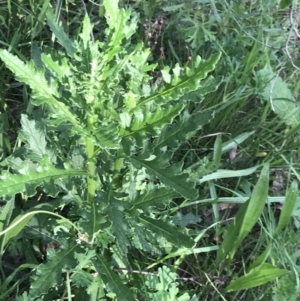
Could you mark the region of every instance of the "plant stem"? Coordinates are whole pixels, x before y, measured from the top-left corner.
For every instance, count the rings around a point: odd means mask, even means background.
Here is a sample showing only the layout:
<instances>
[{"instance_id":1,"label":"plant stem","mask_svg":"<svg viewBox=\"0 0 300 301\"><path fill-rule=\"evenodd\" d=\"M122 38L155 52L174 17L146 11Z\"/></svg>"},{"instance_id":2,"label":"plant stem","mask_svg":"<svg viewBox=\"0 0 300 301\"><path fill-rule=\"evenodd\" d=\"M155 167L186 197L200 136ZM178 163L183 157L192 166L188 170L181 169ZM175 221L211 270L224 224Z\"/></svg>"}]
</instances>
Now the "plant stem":
<instances>
[{"instance_id":1,"label":"plant stem","mask_svg":"<svg viewBox=\"0 0 300 301\"><path fill-rule=\"evenodd\" d=\"M94 148L93 141L91 137L87 137L86 139L86 143L87 163L88 177L87 181L88 195L88 202L90 203L94 203L96 187L95 176L95 171L96 169L94 161ZM89 116L87 122L88 130L91 132L93 128L93 120L91 116Z\"/></svg>"}]
</instances>

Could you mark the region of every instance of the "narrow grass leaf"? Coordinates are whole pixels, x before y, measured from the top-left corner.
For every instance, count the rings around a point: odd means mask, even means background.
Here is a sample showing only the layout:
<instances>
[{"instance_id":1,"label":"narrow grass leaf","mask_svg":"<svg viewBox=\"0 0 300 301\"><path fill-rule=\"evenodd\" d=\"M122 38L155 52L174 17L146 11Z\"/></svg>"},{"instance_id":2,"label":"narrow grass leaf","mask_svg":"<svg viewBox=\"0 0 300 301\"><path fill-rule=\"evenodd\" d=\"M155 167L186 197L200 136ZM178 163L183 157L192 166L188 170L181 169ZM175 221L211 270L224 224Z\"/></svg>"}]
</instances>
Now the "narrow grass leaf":
<instances>
[{"instance_id":1,"label":"narrow grass leaf","mask_svg":"<svg viewBox=\"0 0 300 301\"><path fill-rule=\"evenodd\" d=\"M222 142L221 135L218 135L215 141L214 145L213 162L216 169L219 167L221 161L222 151Z\"/></svg>"},{"instance_id":2,"label":"narrow grass leaf","mask_svg":"<svg viewBox=\"0 0 300 301\"><path fill-rule=\"evenodd\" d=\"M224 239L222 245L217 254L216 265L219 265L229 254L228 260L228 264L230 263L237 249L241 243L251 230L257 221L265 205L268 196L269 180L269 165L267 164L262 168L261 174L257 183L254 189L250 200L243 204L239 210L230 226L225 234Z\"/></svg>"},{"instance_id":3,"label":"narrow grass leaf","mask_svg":"<svg viewBox=\"0 0 300 301\"><path fill-rule=\"evenodd\" d=\"M288 191L282 208L278 224L275 230L274 235L277 235L283 228L289 224L290 220L293 215L294 208L297 201L298 191L298 185L296 181L293 181L291 186Z\"/></svg>"},{"instance_id":4,"label":"narrow grass leaf","mask_svg":"<svg viewBox=\"0 0 300 301\"><path fill-rule=\"evenodd\" d=\"M147 269L151 269L155 266L160 264L171 258L180 257L184 258L183 257L194 254L206 253L216 251L220 248L217 246L208 246L210 247L192 248L181 248L171 253L165 257L159 260L156 260L155 263L154 263L147 267Z\"/></svg>"},{"instance_id":5,"label":"narrow grass leaf","mask_svg":"<svg viewBox=\"0 0 300 301\"><path fill-rule=\"evenodd\" d=\"M283 269L279 269L271 265L272 264L265 263L258 269L253 270L247 274L231 282L226 288L226 292L237 291L245 289L247 289L259 286L267 283L274 280L278 277L283 276L289 273L288 271Z\"/></svg>"},{"instance_id":6,"label":"narrow grass leaf","mask_svg":"<svg viewBox=\"0 0 300 301\"><path fill-rule=\"evenodd\" d=\"M225 178L229 178L246 176L254 173L259 167L260 166L255 166L250 168L241 170L230 170L220 169L213 173L206 175L199 179L199 177L197 174L197 172L193 172L192 176L191 174L191 179L196 181L200 184L208 181Z\"/></svg>"},{"instance_id":7,"label":"narrow grass leaf","mask_svg":"<svg viewBox=\"0 0 300 301\"><path fill-rule=\"evenodd\" d=\"M248 234L256 223L263 210L265 206L268 195L269 183L269 166L267 163L263 168L260 175L259 179L254 189L247 208L242 224L240 225L240 229L238 239L238 243L242 242L242 241Z\"/></svg>"},{"instance_id":8,"label":"narrow grass leaf","mask_svg":"<svg viewBox=\"0 0 300 301\"><path fill-rule=\"evenodd\" d=\"M254 269L255 268L257 268L264 264L267 259L268 258L271 251L272 247L271 245L268 245L264 251L259 255L249 267L247 270L248 272Z\"/></svg>"},{"instance_id":9,"label":"narrow grass leaf","mask_svg":"<svg viewBox=\"0 0 300 301\"><path fill-rule=\"evenodd\" d=\"M11 215L14 208L14 196L11 200L7 201L7 203L1 208L0 219L0 232L2 232L8 225L10 221ZM2 237L0 237L0 256L4 255L3 254L3 251L5 246L6 234Z\"/></svg>"},{"instance_id":10,"label":"narrow grass leaf","mask_svg":"<svg viewBox=\"0 0 300 301\"><path fill-rule=\"evenodd\" d=\"M254 134L254 131L250 131L252 132L246 132L241 134L222 144L222 153L225 153L229 151L237 145L241 144L243 142L247 139Z\"/></svg>"}]
</instances>

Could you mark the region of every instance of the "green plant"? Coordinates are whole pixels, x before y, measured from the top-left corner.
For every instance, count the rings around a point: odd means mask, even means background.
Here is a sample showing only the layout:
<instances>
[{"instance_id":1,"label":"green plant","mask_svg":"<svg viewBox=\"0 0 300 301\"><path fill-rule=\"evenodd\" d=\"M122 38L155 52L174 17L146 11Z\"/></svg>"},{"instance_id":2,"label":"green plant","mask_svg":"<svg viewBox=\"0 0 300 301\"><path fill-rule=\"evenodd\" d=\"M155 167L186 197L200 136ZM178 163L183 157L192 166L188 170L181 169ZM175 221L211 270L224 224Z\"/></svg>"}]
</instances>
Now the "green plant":
<instances>
[{"instance_id":1,"label":"green plant","mask_svg":"<svg viewBox=\"0 0 300 301\"><path fill-rule=\"evenodd\" d=\"M213 71L221 55L216 54L204 62L198 56L189 66L182 68L177 64L172 70L166 66L162 72L162 81L154 83L148 73L156 67L147 63L150 53L142 44L132 45L130 41L137 24L137 16L128 10L118 9L118 1L104 0L105 16L108 27L105 31L106 41L92 41L91 36L93 28L87 15L78 40L71 40L56 23L51 9L46 11L48 24L57 40L57 50L45 47L43 53L33 61L25 63L5 50L0 50L0 57L20 81L29 85L32 90L31 105L36 107L31 116L22 115L19 137L23 144L2 164L8 169L1 174L0 193L7 201L1 216L1 254L20 240L25 246L27 237L42 242L47 254L47 262L39 264L35 261L30 283L29 298L37 298L44 295L47 300L65 296L70 300L73 293L84 298L89 294L89 300L105 300L105 295L120 300L134 300L136 291L123 284L130 281L130 276L115 274L113 267L131 269L137 264L129 255L136 249L148 254L161 253L179 248L192 248L195 242L182 228L175 227L171 220L160 214L159 209L167 205L175 198L196 199L198 194L195 183L189 180L189 174L183 167L183 162L172 162L174 152L191 134L199 129L213 117L210 110L190 114L185 107L189 99L184 95L196 89L203 95L217 88L218 83L207 73ZM15 196L21 193L25 209L31 201L31 206L22 212L14 211ZM38 204L38 196L46 198L47 202ZM29 229L42 229L37 233L33 234ZM29 253L26 262L33 262Z\"/></svg>"}]
</instances>

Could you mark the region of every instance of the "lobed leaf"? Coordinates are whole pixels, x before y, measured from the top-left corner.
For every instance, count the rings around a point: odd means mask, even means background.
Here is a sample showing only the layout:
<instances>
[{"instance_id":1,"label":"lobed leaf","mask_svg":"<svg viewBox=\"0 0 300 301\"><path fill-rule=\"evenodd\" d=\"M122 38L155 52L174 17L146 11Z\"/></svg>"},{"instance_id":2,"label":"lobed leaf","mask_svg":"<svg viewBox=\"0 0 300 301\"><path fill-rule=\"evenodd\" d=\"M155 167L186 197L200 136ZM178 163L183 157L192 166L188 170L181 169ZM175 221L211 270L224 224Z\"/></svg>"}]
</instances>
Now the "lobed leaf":
<instances>
[{"instance_id":1,"label":"lobed leaf","mask_svg":"<svg viewBox=\"0 0 300 301\"><path fill-rule=\"evenodd\" d=\"M66 177L79 176L85 175L88 173L82 170L68 169L57 169L51 164L46 157L37 168L33 170L28 166L24 166L22 170L19 171L20 174L12 174L8 172L3 172L0 176L0 197L9 197L13 196L18 193L25 192L29 196L33 196L36 192L35 190L38 186L45 185L55 179Z\"/></svg>"},{"instance_id":2,"label":"lobed leaf","mask_svg":"<svg viewBox=\"0 0 300 301\"><path fill-rule=\"evenodd\" d=\"M111 270L111 268L106 261L102 256L96 255L97 259L92 259L92 261L96 270L99 274L99 278L100 276L107 287L107 290L116 294L118 300L122 301L135 300L133 292L124 285L121 279L116 273Z\"/></svg>"},{"instance_id":3,"label":"lobed leaf","mask_svg":"<svg viewBox=\"0 0 300 301\"><path fill-rule=\"evenodd\" d=\"M67 54L71 57L73 57L76 51L76 49L74 45L74 42L72 42L64 31L61 25L60 27L55 20L55 17L52 10L48 9L46 13L47 17L47 22L51 30L54 34L57 39L58 43L66 49Z\"/></svg>"},{"instance_id":4,"label":"lobed leaf","mask_svg":"<svg viewBox=\"0 0 300 301\"><path fill-rule=\"evenodd\" d=\"M33 101L35 105L40 105L44 103L48 104L50 108L60 116L59 122L68 121L72 123L76 128L81 129L81 127L75 116L73 115L69 109L63 102L59 101L60 96L58 90L58 86L56 81L47 82L45 78L43 70L36 70L33 63L24 64L18 57L11 54L8 51L0 49L0 57L4 62L7 67L13 72L19 81L28 84L32 88L34 97Z\"/></svg>"},{"instance_id":5,"label":"lobed leaf","mask_svg":"<svg viewBox=\"0 0 300 301\"><path fill-rule=\"evenodd\" d=\"M188 181L189 176L185 173L183 173L182 169L183 163L179 163L169 166L169 162L170 158L168 154L164 154L153 159L149 158L144 159L143 156L130 157L130 160L136 168L144 167L150 175L157 177L163 184L179 193L183 196L189 199L193 199L197 198L198 194L194 183Z\"/></svg>"},{"instance_id":6,"label":"lobed leaf","mask_svg":"<svg viewBox=\"0 0 300 301\"><path fill-rule=\"evenodd\" d=\"M48 262L43 264L39 265L36 271L37 278L32 282L29 295L33 298L36 298L42 295L47 293L50 288L59 285L63 282L62 272L71 270L75 268L77 264L77 260L75 258L75 252L81 247L77 244L74 244L63 250L56 252L53 248L48 249Z\"/></svg>"},{"instance_id":7,"label":"lobed leaf","mask_svg":"<svg viewBox=\"0 0 300 301\"><path fill-rule=\"evenodd\" d=\"M175 246L179 248L186 247L186 248L190 248L194 245L194 241L188 236L184 233L180 232L178 228L171 225L163 221L155 219L149 217L144 215L140 215L139 218L142 224L149 230L166 239Z\"/></svg>"},{"instance_id":8,"label":"lobed leaf","mask_svg":"<svg viewBox=\"0 0 300 301\"><path fill-rule=\"evenodd\" d=\"M188 134L195 131L199 130L203 125L208 123L212 117L213 113L212 111L208 111L198 112L194 114L190 115L186 110L180 117L178 122L174 124L168 125L164 127L159 135L155 140L153 144L154 144L154 148L161 148L165 146L172 148L177 148L180 144L188 139Z\"/></svg>"},{"instance_id":9,"label":"lobed leaf","mask_svg":"<svg viewBox=\"0 0 300 301\"><path fill-rule=\"evenodd\" d=\"M148 108L141 109L134 111L133 116L128 113L124 113L121 117L121 127L124 129L121 129L120 134L123 138L129 136L139 133L154 133L162 127L167 124L172 122L175 117L183 110L184 106L181 104L172 105L168 105L163 107L157 107L152 111Z\"/></svg>"},{"instance_id":10,"label":"lobed leaf","mask_svg":"<svg viewBox=\"0 0 300 301\"><path fill-rule=\"evenodd\" d=\"M118 149L120 146L121 137L119 135L119 128L117 123L113 122L109 123L111 124L105 125L101 125L97 127L97 129L94 134L95 134L96 140L102 148L113 149Z\"/></svg>"},{"instance_id":11,"label":"lobed leaf","mask_svg":"<svg viewBox=\"0 0 300 301\"><path fill-rule=\"evenodd\" d=\"M177 65L173 70L173 75L166 76L166 72L163 74L165 78L166 82L160 90L152 95L143 99L137 104L137 108L145 105L150 102L154 102L158 105L166 103L172 100L177 100L181 97L190 92L201 88L200 81L206 77L208 73L214 70L216 65L222 55L220 53L212 56L203 63L198 56L195 64L196 66L192 69L186 68L182 71Z\"/></svg>"},{"instance_id":12,"label":"lobed leaf","mask_svg":"<svg viewBox=\"0 0 300 301\"><path fill-rule=\"evenodd\" d=\"M151 206L159 206L163 204L167 204L180 195L180 194L169 188L161 187L157 189L148 190L142 194L138 194L135 199L134 198L131 202L135 209L138 208L143 209L144 211L148 210Z\"/></svg>"}]
</instances>

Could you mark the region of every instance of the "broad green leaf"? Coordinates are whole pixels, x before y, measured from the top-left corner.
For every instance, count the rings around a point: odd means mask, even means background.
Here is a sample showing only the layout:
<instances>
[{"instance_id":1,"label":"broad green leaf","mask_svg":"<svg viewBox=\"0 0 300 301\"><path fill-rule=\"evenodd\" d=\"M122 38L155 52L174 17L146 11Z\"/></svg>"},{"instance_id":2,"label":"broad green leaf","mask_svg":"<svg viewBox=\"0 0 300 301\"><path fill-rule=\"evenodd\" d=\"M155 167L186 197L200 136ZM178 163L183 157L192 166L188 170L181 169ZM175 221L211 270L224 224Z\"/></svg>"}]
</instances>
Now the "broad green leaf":
<instances>
[{"instance_id":1,"label":"broad green leaf","mask_svg":"<svg viewBox=\"0 0 300 301\"><path fill-rule=\"evenodd\" d=\"M182 169L183 163L177 163L170 166L169 162L170 158L168 154L164 154L154 159L144 159L142 156L130 157L131 162L133 163L136 168L144 167L150 175L157 177L163 184L179 193L183 196L189 199L195 199L198 194L194 183L188 181L189 176L185 173L183 173Z\"/></svg>"},{"instance_id":2,"label":"broad green leaf","mask_svg":"<svg viewBox=\"0 0 300 301\"><path fill-rule=\"evenodd\" d=\"M251 271L245 275L237 279L232 281L226 288L226 292L243 290L259 286L267 283L274 280L278 277L286 275L290 272L288 271L283 269L279 269L267 263L265 263L261 266Z\"/></svg>"},{"instance_id":3,"label":"broad green leaf","mask_svg":"<svg viewBox=\"0 0 300 301\"><path fill-rule=\"evenodd\" d=\"M116 273L111 270L111 267L107 262L102 256L96 255L97 259L92 259L92 261L96 270L99 274L99 276L105 284L109 292L112 292L116 294L117 298L118 301L124 301L135 300L133 292L127 287L124 285L121 279Z\"/></svg>"},{"instance_id":4,"label":"broad green leaf","mask_svg":"<svg viewBox=\"0 0 300 301\"><path fill-rule=\"evenodd\" d=\"M184 142L188 139L188 135L192 132L199 130L204 125L208 123L212 117L213 111L208 111L198 112L194 114L190 115L186 110L180 117L178 122L174 124L166 125L162 130L157 139L153 143L155 148L160 148L166 146L173 148L177 148L180 143Z\"/></svg>"},{"instance_id":5,"label":"broad green leaf","mask_svg":"<svg viewBox=\"0 0 300 301\"><path fill-rule=\"evenodd\" d=\"M142 100L138 103L137 107L141 107L145 105L150 102L154 102L157 104L161 104L166 103L172 100L176 100L178 99L187 93L194 91L202 87L200 81L206 77L208 73L214 70L216 65L222 55L220 53L212 56L204 62L202 62L199 56L195 62L192 62L196 65L191 69L187 68L179 70L179 67L177 66L173 69L173 73L170 77L169 83L165 83L162 89L150 96Z\"/></svg>"},{"instance_id":6,"label":"broad green leaf","mask_svg":"<svg viewBox=\"0 0 300 301\"><path fill-rule=\"evenodd\" d=\"M291 91L286 83L282 79L278 74L274 73L270 66L266 66L258 72L259 78L264 81L268 81L268 83L265 87L263 93L261 94L265 101L269 101L275 112L286 124L292 127L295 127L300 124L300 107L298 103L294 99Z\"/></svg>"},{"instance_id":7,"label":"broad green leaf","mask_svg":"<svg viewBox=\"0 0 300 301\"><path fill-rule=\"evenodd\" d=\"M19 81L28 84L32 88L34 97L33 102L37 106L45 103L49 105L52 110L61 116L62 115L60 122L67 121L71 122L76 128L81 129L81 127L78 122L76 118L69 109L63 102L59 101L60 95L58 91L58 87L56 81L52 81L49 84L45 78L43 70L36 70L34 65L32 62L25 64L16 56L12 55L8 51L4 50L0 50L0 57L4 62L7 67L13 72Z\"/></svg>"},{"instance_id":8,"label":"broad green leaf","mask_svg":"<svg viewBox=\"0 0 300 301\"><path fill-rule=\"evenodd\" d=\"M265 205L268 196L269 180L269 167L267 163L262 169L261 174L257 183L254 189L250 200L243 204L236 215L233 221L228 228L226 233L225 233L223 242L217 254L216 265L219 265L226 257L229 264L232 260L237 249L256 223Z\"/></svg>"},{"instance_id":9,"label":"broad green leaf","mask_svg":"<svg viewBox=\"0 0 300 301\"><path fill-rule=\"evenodd\" d=\"M12 174L8 172L3 172L0 176L0 196L5 197L9 197L13 196L18 193L25 192L29 196L35 195L37 187L44 185L46 188L51 189L51 187L46 187L47 183L60 178L76 176L82 176L87 174L87 172L83 170L77 170L69 168L67 169L58 169L53 166L45 156L45 159L37 166L35 170L30 169L30 166L26 165L20 170L19 169L19 174ZM50 193L52 191L47 191Z\"/></svg>"},{"instance_id":10,"label":"broad green leaf","mask_svg":"<svg viewBox=\"0 0 300 301\"><path fill-rule=\"evenodd\" d=\"M167 204L173 200L171 199L173 199L180 196L180 194L179 194L173 190L168 188L160 187L162 188L150 190L145 191L143 194L138 194L136 198L131 201L131 202L134 207L134 209L137 208L143 209L144 211L148 210L152 206L159 206Z\"/></svg>"},{"instance_id":11,"label":"broad green leaf","mask_svg":"<svg viewBox=\"0 0 300 301\"><path fill-rule=\"evenodd\" d=\"M31 282L30 297L35 298L47 293L50 288L57 285L61 285L63 281L63 272L70 271L76 267L77 263L74 254L78 249L79 252L80 244L74 244L67 247L64 250L56 251L52 248L48 248L48 262L39 265L36 271L36 280Z\"/></svg>"},{"instance_id":12,"label":"broad green leaf","mask_svg":"<svg viewBox=\"0 0 300 301\"><path fill-rule=\"evenodd\" d=\"M275 230L274 235L277 235L284 227L288 225L293 215L293 213L297 199L298 193L298 185L296 181L293 181L291 186L288 191L286 197L284 201L279 220L278 224Z\"/></svg>"},{"instance_id":13,"label":"broad green leaf","mask_svg":"<svg viewBox=\"0 0 300 301\"><path fill-rule=\"evenodd\" d=\"M153 219L144 215L140 215L139 218L140 220L144 225L147 229L166 239L175 246L179 248L186 247L191 247L194 245L194 241L187 235L180 232L178 228L171 225L163 221L159 220Z\"/></svg>"},{"instance_id":14,"label":"broad green leaf","mask_svg":"<svg viewBox=\"0 0 300 301\"><path fill-rule=\"evenodd\" d=\"M285 9L292 4L293 0L281 0L280 3L280 9Z\"/></svg>"},{"instance_id":15,"label":"broad green leaf","mask_svg":"<svg viewBox=\"0 0 300 301\"><path fill-rule=\"evenodd\" d=\"M72 42L64 31L61 25L60 27L55 20L55 17L52 11L53 10L48 9L46 14L47 16L47 22L51 30L54 34L59 44L66 49L66 51L70 57L73 57L76 51L76 49L73 42Z\"/></svg>"}]
</instances>

